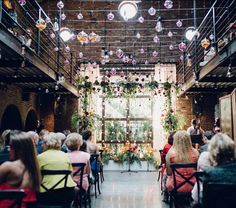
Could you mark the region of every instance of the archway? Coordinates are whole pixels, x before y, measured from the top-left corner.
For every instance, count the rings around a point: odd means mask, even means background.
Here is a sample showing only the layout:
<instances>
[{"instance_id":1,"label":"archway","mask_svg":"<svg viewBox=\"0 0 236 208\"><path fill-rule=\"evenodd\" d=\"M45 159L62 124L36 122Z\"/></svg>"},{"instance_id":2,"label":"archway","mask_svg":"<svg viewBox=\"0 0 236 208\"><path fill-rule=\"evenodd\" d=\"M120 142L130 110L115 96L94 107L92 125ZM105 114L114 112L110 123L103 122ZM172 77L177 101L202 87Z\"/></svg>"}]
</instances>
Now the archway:
<instances>
[{"instance_id":1,"label":"archway","mask_svg":"<svg viewBox=\"0 0 236 208\"><path fill-rule=\"evenodd\" d=\"M5 130L6 129L15 129L22 130L22 126L21 117L20 113L18 109L15 105L12 104L8 106L7 107L5 110L1 120L1 131Z\"/></svg>"},{"instance_id":2,"label":"archway","mask_svg":"<svg viewBox=\"0 0 236 208\"><path fill-rule=\"evenodd\" d=\"M38 121L36 112L34 110L30 110L27 115L25 123L25 131L28 131L37 129L37 125Z\"/></svg>"}]
</instances>

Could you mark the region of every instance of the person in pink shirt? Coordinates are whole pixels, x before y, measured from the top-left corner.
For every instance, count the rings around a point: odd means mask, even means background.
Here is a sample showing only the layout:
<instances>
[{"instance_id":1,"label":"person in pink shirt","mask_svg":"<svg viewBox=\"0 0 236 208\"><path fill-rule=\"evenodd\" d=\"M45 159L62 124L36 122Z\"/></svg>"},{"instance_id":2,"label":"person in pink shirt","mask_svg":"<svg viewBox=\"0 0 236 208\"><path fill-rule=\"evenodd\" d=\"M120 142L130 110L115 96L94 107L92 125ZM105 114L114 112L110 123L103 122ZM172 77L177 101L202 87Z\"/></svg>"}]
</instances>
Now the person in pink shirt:
<instances>
[{"instance_id":1,"label":"person in pink shirt","mask_svg":"<svg viewBox=\"0 0 236 208\"><path fill-rule=\"evenodd\" d=\"M82 137L80 134L76 133L72 133L68 135L65 141L65 144L68 148L69 149L68 156L71 163L85 163L86 165L84 170L82 186L85 191L87 191L89 187L89 184L88 177L90 173L90 154L86 152L80 151L80 146L81 146L83 142ZM76 183L79 183L79 176L76 176L73 178ZM74 172L78 169L75 167L73 171Z\"/></svg>"}]
</instances>

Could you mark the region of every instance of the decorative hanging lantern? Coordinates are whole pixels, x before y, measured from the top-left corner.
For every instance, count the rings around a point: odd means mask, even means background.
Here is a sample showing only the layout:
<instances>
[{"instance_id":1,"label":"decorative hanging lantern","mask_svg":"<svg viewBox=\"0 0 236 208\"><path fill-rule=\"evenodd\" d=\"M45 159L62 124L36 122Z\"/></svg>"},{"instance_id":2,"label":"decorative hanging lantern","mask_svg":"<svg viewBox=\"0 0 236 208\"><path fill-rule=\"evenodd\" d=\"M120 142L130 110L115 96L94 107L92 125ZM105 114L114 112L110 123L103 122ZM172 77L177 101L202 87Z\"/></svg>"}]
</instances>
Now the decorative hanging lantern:
<instances>
[{"instance_id":1,"label":"decorative hanging lantern","mask_svg":"<svg viewBox=\"0 0 236 208\"><path fill-rule=\"evenodd\" d=\"M214 39L214 35L211 33L209 37L210 40L212 41Z\"/></svg>"},{"instance_id":2,"label":"decorative hanging lantern","mask_svg":"<svg viewBox=\"0 0 236 208\"><path fill-rule=\"evenodd\" d=\"M79 57L80 59L83 58L83 53L81 52L79 52Z\"/></svg>"},{"instance_id":3,"label":"decorative hanging lantern","mask_svg":"<svg viewBox=\"0 0 236 208\"><path fill-rule=\"evenodd\" d=\"M143 23L144 21L144 19L141 15L138 19L139 23Z\"/></svg>"},{"instance_id":4,"label":"decorative hanging lantern","mask_svg":"<svg viewBox=\"0 0 236 208\"><path fill-rule=\"evenodd\" d=\"M22 6L24 6L26 4L26 0L18 0L18 3Z\"/></svg>"},{"instance_id":5,"label":"decorative hanging lantern","mask_svg":"<svg viewBox=\"0 0 236 208\"><path fill-rule=\"evenodd\" d=\"M56 52L60 50L59 49L58 47L54 47L54 51Z\"/></svg>"},{"instance_id":6,"label":"decorative hanging lantern","mask_svg":"<svg viewBox=\"0 0 236 208\"><path fill-rule=\"evenodd\" d=\"M112 21L114 18L115 17L113 13L111 12L107 15L107 19L110 21Z\"/></svg>"},{"instance_id":7,"label":"decorative hanging lantern","mask_svg":"<svg viewBox=\"0 0 236 208\"><path fill-rule=\"evenodd\" d=\"M165 0L164 4L165 8L170 9L173 7L173 2L170 0Z\"/></svg>"},{"instance_id":8,"label":"decorative hanging lantern","mask_svg":"<svg viewBox=\"0 0 236 208\"><path fill-rule=\"evenodd\" d=\"M57 4L58 9L63 9L64 7L64 3L61 1L60 0Z\"/></svg>"},{"instance_id":9,"label":"decorative hanging lantern","mask_svg":"<svg viewBox=\"0 0 236 208\"><path fill-rule=\"evenodd\" d=\"M185 51L187 47L185 43L183 42L181 42L178 46L180 51L184 52Z\"/></svg>"},{"instance_id":10,"label":"decorative hanging lantern","mask_svg":"<svg viewBox=\"0 0 236 208\"><path fill-rule=\"evenodd\" d=\"M141 36L139 32L136 34L136 38L139 39L141 38Z\"/></svg>"},{"instance_id":11,"label":"decorative hanging lantern","mask_svg":"<svg viewBox=\"0 0 236 208\"><path fill-rule=\"evenodd\" d=\"M50 36L50 38L54 39L55 37L55 33L51 33Z\"/></svg>"},{"instance_id":12,"label":"decorative hanging lantern","mask_svg":"<svg viewBox=\"0 0 236 208\"><path fill-rule=\"evenodd\" d=\"M45 29L47 25L45 21L40 17L36 22L36 27L41 31Z\"/></svg>"},{"instance_id":13,"label":"decorative hanging lantern","mask_svg":"<svg viewBox=\"0 0 236 208\"><path fill-rule=\"evenodd\" d=\"M119 48L116 52L116 54L118 58L122 58L124 54L124 52L120 49Z\"/></svg>"},{"instance_id":14,"label":"decorative hanging lantern","mask_svg":"<svg viewBox=\"0 0 236 208\"><path fill-rule=\"evenodd\" d=\"M53 31L55 32L59 30L59 25L57 21L56 19L53 25Z\"/></svg>"},{"instance_id":15,"label":"decorative hanging lantern","mask_svg":"<svg viewBox=\"0 0 236 208\"><path fill-rule=\"evenodd\" d=\"M86 33L83 31L81 31L77 36L78 41L82 44L89 42L88 41L88 37L87 33Z\"/></svg>"},{"instance_id":16,"label":"decorative hanging lantern","mask_svg":"<svg viewBox=\"0 0 236 208\"><path fill-rule=\"evenodd\" d=\"M64 13L63 14L62 13L60 17L62 21L66 19L66 15Z\"/></svg>"},{"instance_id":17,"label":"decorative hanging lantern","mask_svg":"<svg viewBox=\"0 0 236 208\"><path fill-rule=\"evenodd\" d=\"M153 51L152 55L154 56L152 57L157 57L158 56L158 52L157 51Z\"/></svg>"},{"instance_id":18,"label":"decorative hanging lantern","mask_svg":"<svg viewBox=\"0 0 236 208\"><path fill-rule=\"evenodd\" d=\"M174 49L174 45L172 44L169 45L169 50L173 50Z\"/></svg>"},{"instance_id":19,"label":"decorative hanging lantern","mask_svg":"<svg viewBox=\"0 0 236 208\"><path fill-rule=\"evenodd\" d=\"M159 32L163 31L163 25L162 27L161 17L159 17L155 28L156 31Z\"/></svg>"},{"instance_id":20,"label":"decorative hanging lantern","mask_svg":"<svg viewBox=\"0 0 236 208\"><path fill-rule=\"evenodd\" d=\"M96 41L97 35L93 32L89 34L88 38L91 43L97 42Z\"/></svg>"},{"instance_id":21,"label":"decorative hanging lantern","mask_svg":"<svg viewBox=\"0 0 236 208\"><path fill-rule=\"evenodd\" d=\"M149 15L154 16L156 13L156 9L152 7L151 8L150 7L148 11Z\"/></svg>"},{"instance_id":22,"label":"decorative hanging lantern","mask_svg":"<svg viewBox=\"0 0 236 208\"><path fill-rule=\"evenodd\" d=\"M83 18L83 14L80 12L77 16L78 21L79 20L82 20Z\"/></svg>"},{"instance_id":23,"label":"decorative hanging lantern","mask_svg":"<svg viewBox=\"0 0 236 208\"><path fill-rule=\"evenodd\" d=\"M68 53L70 52L70 47L68 46L65 47L65 52Z\"/></svg>"},{"instance_id":24,"label":"decorative hanging lantern","mask_svg":"<svg viewBox=\"0 0 236 208\"><path fill-rule=\"evenodd\" d=\"M52 20L48 17L46 17L45 21L47 22L45 23L50 23L51 21Z\"/></svg>"},{"instance_id":25,"label":"decorative hanging lantern","mask_svg":"<svg viewBox=\"0 0 236 208\"><path fill-rule=\"evenodd\" d=\"M201 46L206 49L210 44L210 43L209 39L205 38L201 41Z\"/></svg>"},{"instance_id":26,"label":"decorative hanging lantern","mask_svg":"<svg viewBox=\"0 0 236 208\"><path fill-rule=\"evenodd\" d=\"M142 54L144 53L144 49L142 47L140 50L141 55Z\"/></svg>"},{"instance_id":27,"label":"decorative hanging lantern","mask_svg":"<svg viewBox=\"0 0 236 208\"><path fill-rule=\"evenodd\" d=\"M113 51L111 49L109 52L110 57L111 56L113 55Z\"/></svg>"},{"instance_id":28,"label":"decorative hanging lantern","mask_svg":"<svg viewBox=\"0 0 236 208\"><path fill-rule=\"evenodd\" d=\"M158 36L156 36L158 35L154 36L153 41L156 43L158 43L160 40Z\"/></svg>"},{"instance_id":29,"label":"decorative hanging lantern","mask_svg":"<svg viewBox=\"0 0 236 208\"><path fill-rule=\"evenodd\" d=\"M173 34L170 30L167 35L169 35L167 36L171 38L173 35Z\"/></svg>"},{"instance_id":30,"label":"decorative hanging lantern","mask_svg":"<svg viewBox=\"0 0 236 208\"><path fill-rule=\"evenodd\" d=\"M183 24L181 20L179 20L176 22L176 26L180 28L180 26L181 28Z\"/></svg>"}]
</instances>

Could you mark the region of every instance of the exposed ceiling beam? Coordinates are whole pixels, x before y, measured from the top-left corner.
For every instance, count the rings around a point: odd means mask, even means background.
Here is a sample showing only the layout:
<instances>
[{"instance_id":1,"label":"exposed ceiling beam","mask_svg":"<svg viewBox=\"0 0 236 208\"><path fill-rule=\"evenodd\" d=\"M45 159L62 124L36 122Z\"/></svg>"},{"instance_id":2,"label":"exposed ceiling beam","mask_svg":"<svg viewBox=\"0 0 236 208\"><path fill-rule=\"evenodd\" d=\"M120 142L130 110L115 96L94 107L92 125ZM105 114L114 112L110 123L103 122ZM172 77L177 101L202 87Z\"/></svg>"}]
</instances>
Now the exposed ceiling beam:
<instances>
[{"instance_id":1,"label":"exposed ceiling beam","mask_svg":"<svg viewBox=\"0 0 236 208\"><path fill-rule=\"evenodd\" d=\"M9 83L7 84L13 83L17 84L22 83L43 83L54 82L56 81L49 77L48 77L30 76L32 77L5 77L1 76L0 78L0 82Z\"/></svg>"}]
</instances>

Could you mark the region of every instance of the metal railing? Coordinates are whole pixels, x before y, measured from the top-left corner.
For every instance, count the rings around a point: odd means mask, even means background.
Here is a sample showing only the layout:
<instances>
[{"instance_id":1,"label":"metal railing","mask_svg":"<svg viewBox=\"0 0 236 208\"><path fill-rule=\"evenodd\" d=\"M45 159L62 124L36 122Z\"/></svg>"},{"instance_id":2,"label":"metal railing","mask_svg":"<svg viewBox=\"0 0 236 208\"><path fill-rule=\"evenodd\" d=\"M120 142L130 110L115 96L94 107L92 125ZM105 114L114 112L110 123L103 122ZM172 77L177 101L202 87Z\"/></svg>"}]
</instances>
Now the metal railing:
<instances>
[{"instance_id":1,"label":"metal railing","mask_svg":"<svg viewBox=\"0 0 236 208\"><path fill-rule=\"evenodd\" d=\"M77 67L76 60L71 52L65 53L65 47L67 46L60 37L58 32L53 31L53 25L51 21L48 22L46 28L41 31L36 27L36 21L41 17L44 21L48 18L47 14L43 10L36 0L32 1L28 1L23 7L17 2L19 1L14 1L14 13L13 13L2 5L4 3L0 0L0 23L9 29L12 29L16 38L20 39L21 36L29 37L26 30L31 28L32 32L31 36L32 42L29 48L26 47L26 50L31 51L33 53L45 63L47 64L50 69L54 71L58 75L63 74L66 80L73 84L77 81L74 78L76 73ZM55 38L51 38L50 34L55 33ZM69 60L69 64L64 64L65 60ZM54 51L57 46L59 49L58 51Z\"/></svg>"},{"instance_id":2,"label":"metal railing","mask_svg":"<svg viewBox=\"0 0 236 208\"><path fill-rule=\"evenodd\" d=\"M194 39L189 43L187 48L183 55L185 60L179 62L177 66L177 82L182 84L194 77L197 81L201 68L209 62L214 56L211 50L214 46L215 55L218 54L221 49L222 45L219 43L223 41L221 40L227 39L227 43L225 45L233 39L229 37L230 23L236 23L236 5L235 0L216 0L210 9L197 29L200 35ZM201 42L205 37L210 41L210 45L206 49L201 46ZM187 63L189 58L190 56L191 64Z\"/></svg>"}]
</instances>

